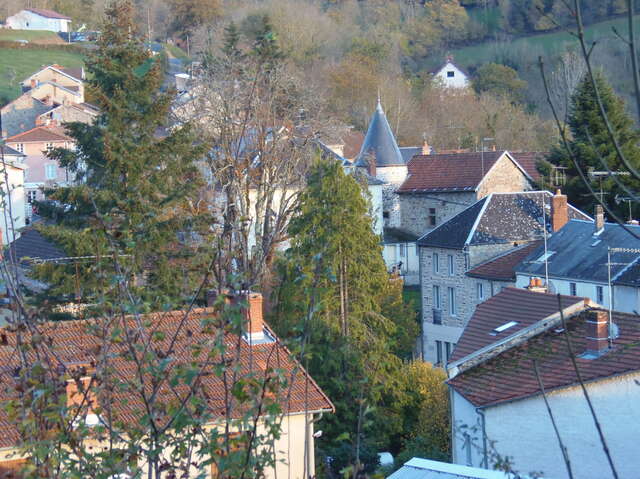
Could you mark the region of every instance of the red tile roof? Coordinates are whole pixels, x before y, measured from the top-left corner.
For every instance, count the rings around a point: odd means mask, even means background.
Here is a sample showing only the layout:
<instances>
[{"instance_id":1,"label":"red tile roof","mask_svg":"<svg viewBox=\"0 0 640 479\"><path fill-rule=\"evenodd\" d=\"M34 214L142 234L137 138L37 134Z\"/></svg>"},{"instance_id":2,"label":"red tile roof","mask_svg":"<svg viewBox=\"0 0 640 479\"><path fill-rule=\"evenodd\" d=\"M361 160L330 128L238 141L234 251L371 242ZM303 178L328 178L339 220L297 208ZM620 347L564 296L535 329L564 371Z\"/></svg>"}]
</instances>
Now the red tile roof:
<instances>
[{"instance_id":1,"label":"red tile roof","mask_svg":"<svg viewBox=\"0 0 640 479\"><path fill-rule=\"evenodd\" d=\"M467 275L473 277L498 281L515 281L515 267L527 256L538 247L542 244L542 241L534 241L479 265L468 271Z\"/></svg>"},{"instance_id":2,"label":"red tile roof","mask_svg":"<svg viewBox=\"0 0 640 479\"><path fill-rule=\"evenodd\" d=\"M449 364L455 363L473 353L502 340L558 312L558 300L557 295L553 294L534 292L524 289L512 287L508 287L484 302L479 304L464 330L456 346L450 359ZM584 304L585 298L570 296L561 296L563 308L570 308L576 305ZM517 322L514 326L500 333L493 333L494 329L512 321Z\"/></svg>"},{"instance_id":3,"label":"red tile roof","mask_svg":"<svg viewBox=\"0 0 640 479\"><path fill-rule=\"evenodd\" d=\"M490 151L483 154L479 152L451 154L419 155L414 156L408 164L408 177L397 191L407 193L416 192L474 191L482 180L484 176L501 156L507 152L504 151Z\"/></svg>"},{"instance_id":4,"label":"red tile roof","mask_svg":"<svg viewBox=\"0 0 640 479\"><path fill-rule=\"evenodd\" d=\"M25 10L35 13L38 15L48 18L56 19L73 20L69 17L61 14L54 11L45 9L37 8L26 8Z\"/></svg>"},{"instance_id":5,"label":"red tile roof","mask_svg":"<svg viewBox=\"0 0 640 479\"><path fill-rule=\"evenodd\" d=\"M356 158L360 151L363 142L365 137L363 133L356 130L352 130L343 136L344 147L343 150L343 157L350 160Z\"/></svg>"},{"instance_id":6,"label":"red tile roof","mask_svg":"<svg viewBox=\"0 0 640 479\"><path fill-rule=\"evenodd\" d=\"M277 400L285 413L302 413L306 411L333 411L333 405L319 387L269 329L275 341L269 343L249 345L245 340L227 331L223 336L230 366L237 364L239 368L238 377L245 377L248 373L266 374L266 369L281 371L288 382L288 387L278 393ZM44 323L39 331L51 343L50 352L55 352L55 358L65 365L96 362L100 350L101 340L92 328L96 321L68 321ZM207 348L199 357L194 355L194 346L215 344L219 329L215 325L215 316L212 309L195 309L189 316L178 333L173 349L173 364L190 363L206 356ZM0 347L0 401L5 401L15 396L16 391L10 386L15 383L13 376L18 363L15 332L4 330L9 344ZM224 414L225 400L225 386L222 379L213 370L221 359L217 355L209 360L212 364L212 373L201 376L202 387L201 392L214 416ZM153 343L158 350L166 351L185 313L181 311L149 314L144 319L149 321L148 331L165 332L165 338ZM144 414L144 406L139 396L133 396L116 388L111 404L117 419L127 422L136 421ZM124 344L109 342L110 368L117 374L120 382L136 376L134 363L126 358ZM19 442L19 433L8 417L4 408L0 408L0 447L11 447ZM120 326L123 330L137 328L132 318L117 319L110 324L100 322L100 329L106 328L106 335L110 335L109 330ZM176 392L181 393L180 385L173 389L167 386L159 391L169 399L175 399ZM210 346L211 351L216 351L216 346ZM241 413L236 409L234 417Z\"/></svg>"},{"instance_id":7,"label":"red tile roof","mask_svg":"<svg viewBox=\"0 0 640 479\"><path fill-rule=\"evenodd\" d=\"M65 134L63 128L54 126L39 126L25 132L12 136L5 141L9 143L17 142L19 143L34 142L55 142L72 141L72 139Z\"/></svg>"},{"instance_id":8,"label":"red tile roof","mask_svg":"<svg viewBox=\"0 0 640 479\"><path fill-rule=\"evenodd\" d=\"M537 165L539 161L544 160L548 153L542 152L509 152L516 161L531 177L534 181L539 182L542 177L541 176L537 169Z\"/></svg>"},{"instance_id":9,"label":"red tile roof","mask_svg":"<svg viewBox=\"0 0 640 479\"><path fill-rule=\"evenodd\" d=\"M507 401L521 399L539 393L539 387L533 368L533 359L537 360L540 374L544 386L547 391L577 384L577 376L570 359L564 331L553 328L493 358L450 379L447 384L477 407L488 406ZM615 339L613 348L598 358L592 359L580 357L586 350L586 318L595 311L586 311L567 320L567 330L574 352L578 355L577 362L580 373L585 382L601 379L640 370L640 323L636 315L614 312L613 321L619 330L619 336Z\"/></svg>"}]
</instances>

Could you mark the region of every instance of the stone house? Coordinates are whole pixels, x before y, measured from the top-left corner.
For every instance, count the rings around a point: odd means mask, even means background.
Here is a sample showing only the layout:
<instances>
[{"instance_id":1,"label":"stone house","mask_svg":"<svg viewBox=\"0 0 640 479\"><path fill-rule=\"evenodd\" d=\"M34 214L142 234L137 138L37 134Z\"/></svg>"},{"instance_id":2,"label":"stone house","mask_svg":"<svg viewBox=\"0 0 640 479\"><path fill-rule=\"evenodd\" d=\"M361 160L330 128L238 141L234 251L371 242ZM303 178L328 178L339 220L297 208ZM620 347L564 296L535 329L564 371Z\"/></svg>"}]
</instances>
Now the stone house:
<instances>
[{"instance_id":1,"label":"stone house","mask_svg":"<svg viewBox=\"0 0 640 479\"><path fill-rule=\"evenodd\" d=\"M630 233L640 236L640 226L633 224L622 225L605 221L602 209L599 205L595 213L595 221L575 219L570 221L548 239L546 251L542 245L533 251L516 266L516 286L525 287L533 277L543 278L549 281L544 285L552 293L568 294L587 297L601 306L628 313L637 313L640 309L640 241Z\"/></svg>"},{"instance_id":2,"label":"stone house","mask_svg":"<svg viewBox=\"0 0 640 479\"><path fill-rule=\"evenodd\" d=\"M264 477L270 479L281 477L304 479L315 476L314 449L314 425L320 415L334 412L334 406L319 387L279 340L263 319L263 297L258 293L249 293L247 301L249 305L242 313L245 324L241 335L228 331L224 333L224 343L235 350L229 357L229 368L236 368L238 380L249 377L262 381L275 368L290 386L267 392L268 396L281 406L282 414L279 436L271 446L273 464L265 468ZM109 419L116 423L138 421L146 412L142 399L117 387L107 409L105 395L90 394L95 375L90 365L99 363L98 356L100 340L87 326L88 319L58 322L44 322L40 326L55 354L56 367L69 373L66 392L68 405L80 408L76 419L68 420L82 421L90 429L108 420L97 411L96 404L109 411ZM143 320L149 322L153 330L172 338L179 324L187 333L176 336L172 364L194 364L193 345L211 343L215 330L214 321L216 313L213 308L199 308L189 312L179 311L145 314ZM229 395L224 381L215 374L209 373L201 377L196 394L199 401L207 406L206 415L211 415L211 421L203 426L205 434L216 427L223 435L226 422L224 414ZM21 433L3 408L0 412L0 477L21 477L3 475L9 472L17 473L29 460L20 444ZM12 375L19 364L13 346L0 349L0 356L3 366L0 377L5 385L15 384ZM124 350L125 344L115 345L113 371L127 371L133 367ZM192 466L188 477L218 478L217 469L214 463L207 466ZM242 412L231 404L230 425L231 431L247 426ZM88 438L83 446L88 453L101 450L106 443L98 438ZM78 397L76 383L71 377L74 373L88 388L89 401ZM8 345L16 345L15 331L2 329L2 336ZM177 400L184 389L177 388L170 391L170 397L163 398L164 403ZM11 386L0 390L0 400L7 401L15 392ZM269 434L259 416L256 434ZM138 460L145 476L147 465L141 456ZM122 321L134 322L131 317ZM164 412L158 412L160 421ZM168 450L166 459L171 463ZM149 384L150 378L145 378L145 383ZM124 470L120 477L127 477Z\"/></svg>"},{"instance_id":3,"label":"stone house","mask_svg":"<svg viewBox=\"0 0 640 479\"><path fill-rule=\"evenodd\" d=\"M19 30L43 30L57 32L68 32L72 19L69 17L51 10L36 8L27 8L15 14L8 17L5 22L7 28Z\"/></svg>"},{"instance_id":4,"label":"stone house","mask_svg":"<svg viewBox=\"0 0 640 479\"><path fill-rule=\"evenodd\" d=\"M541 239L555 227L559 229L568 218L590 219L585 214L567 204L565 195L557 195L559 200L548 191L512 193L491 193L449 220L418 239L422 314L422 355L425 360L438 364L446 363L465 326L479 302L477 278L466 274L480 265L530 243ZM491 289L483 290L483 299Z\"/></svg>"},{"instance_id":5,"label":"stone house","mask_svg":"<svg viewBox=\"0 0 640 479\"><path fill-rule=\"evenodd\" d=\"M567 347L567 335L576 356L577 368L588 391L619 478L636 478L638 468L637 449L634 439L640 415L640 335L637 316L615 311L611 314L586 298L562 295L559 306L558 295L508 288L478 307L459 341L448 368L451 403L453 462L492 470L499 456L508 457L515 470L525 474L536 471L549 478L570 478L554 428L561 437L569 458L573 477L583 479L599 479L612 474ZM546 405L554 415L554 425Z\"/></svg>"},{"instance_id":6,"label":"stone house","mask_svg":"<svg viewBox=\"0 0 640 479\"><path fill-rule=\"evenodd\" d=\"M29 203L44 199L44 194L42 190L45 187L54 187L58 185L68 185L73 179L67 169L59 166L57 161L49 159L45 154L50 150L56 148L66 148L73 149L75 145L73 139L65 134L63 128L55 126L40 126L6 139L7 145L25 155L25 164L27 168L25 175L25 194Z\"/></svg>"},{"instance_id":7,"label":"stone house","mask_svg":"<svg viewBox=\"0 0 640 479\"><path fill-rule=\"evenodd\" d=\"M531 190L534 184L533 171L527 171L519 164L514 155L506 151L468 152L467 153L416 155L407 164L407 178L397 190L400 214L400 228L418 235L422 235L440 225L490 193L498 193L515 192Z\"/></svg>"}]
</instances>

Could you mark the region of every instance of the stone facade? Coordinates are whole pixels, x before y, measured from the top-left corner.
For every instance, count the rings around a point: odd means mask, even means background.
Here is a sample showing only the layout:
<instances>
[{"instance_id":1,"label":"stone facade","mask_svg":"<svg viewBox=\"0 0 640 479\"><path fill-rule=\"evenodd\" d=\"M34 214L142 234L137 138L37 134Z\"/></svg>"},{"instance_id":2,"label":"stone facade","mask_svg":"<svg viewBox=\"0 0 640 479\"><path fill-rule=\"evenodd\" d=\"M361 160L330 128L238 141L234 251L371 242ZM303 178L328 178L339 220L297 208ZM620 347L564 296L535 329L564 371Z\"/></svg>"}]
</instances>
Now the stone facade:
<instances>
[{"instance_id":1,"label":"stone facade","mask_svg":"<svg viewBox=\"0 0 640 479\"><path fill-rule=\"evenodd\" d=\"M533 190L533 186L527 177L505 153L501 157L486 174L485 177L478 186L477 191L477 200L492 193L506 193Z\"/></svg>"},{"instance_id":2,"label":"stone facade","mask_svg":"<svg viewBox=\"0 0 640 479\"><path fill-rule=\"evenodd\" d=\"M475 192L453 192L451 193L444 193L414 194L404 193L397 195L399 199L401 215L401 228L412 233L420 236L430 231L439 225L445 222L465 209L477 201ZM432 219L433 213L435 213L435 223L434 225Z\"/></svg>"},{"instance_id":3,"label":"stone facade","mask_svg":"<svg viewBox=\"0 0 640 479\"><path fill-rule=\"evenodd\" d=\"M386 183L383 188L382 192L384 227L399 228L401 224L401 206L399 196L396 192L398 188L406 178L407 174L407 168L405 164L398 166L388 166L376 168L375 174L376 178Z\"/></svg>"}]
</instances>

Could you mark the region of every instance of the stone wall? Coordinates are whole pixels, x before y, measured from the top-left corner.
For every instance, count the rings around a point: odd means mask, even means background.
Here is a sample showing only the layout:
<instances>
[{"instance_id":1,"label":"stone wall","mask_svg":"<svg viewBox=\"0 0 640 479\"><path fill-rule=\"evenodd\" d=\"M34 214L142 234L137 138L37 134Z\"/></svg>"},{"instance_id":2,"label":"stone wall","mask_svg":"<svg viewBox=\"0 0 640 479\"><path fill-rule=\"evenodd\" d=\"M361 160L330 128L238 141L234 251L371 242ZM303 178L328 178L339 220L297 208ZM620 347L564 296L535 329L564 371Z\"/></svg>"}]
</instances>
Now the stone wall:
<instances>
[{"instance_id":1,"label":"stone wall","mask_svg":"<svg viewBox=\"0 0 640 479\"><path fill-rule=\"evenodd\" d=\"M399 195L400 208L401 212L401 228L417 235L421 235L425 234L434 228L430 223L429 214L429 208L435 209L436 215L436 227L441 224L447 221L477 201L475 192L453 192L451 193L437 193L423 194L403 193Z\"/></svg>"},{"instance_id":2,"label":"stone wall","mask_svg":"<svg viewBox=\"0 0 640 479\"><path fill-rule=\"evenodd\" d=\"M532 186L522 171L505 154L496 162L493 166L479 186L477 193L477 198L480 199L491 193L504 193L526 191L532 190Z\"/></svg>"},{"instance_id":3,"label":"stone wall","mask_svg":"<svg viewBox=\"0 0 640 479\"><path fill-rule=\"evenodd\" d=\"M386 183L383 187L382 192L382 201L384 221L384 227L400 228L401 223L401 207L398 196L396 192L398 188L404 181L407 175L407 166L400 166L380 167L376 169L376 177Z\"/></svg>"}]
</instances>

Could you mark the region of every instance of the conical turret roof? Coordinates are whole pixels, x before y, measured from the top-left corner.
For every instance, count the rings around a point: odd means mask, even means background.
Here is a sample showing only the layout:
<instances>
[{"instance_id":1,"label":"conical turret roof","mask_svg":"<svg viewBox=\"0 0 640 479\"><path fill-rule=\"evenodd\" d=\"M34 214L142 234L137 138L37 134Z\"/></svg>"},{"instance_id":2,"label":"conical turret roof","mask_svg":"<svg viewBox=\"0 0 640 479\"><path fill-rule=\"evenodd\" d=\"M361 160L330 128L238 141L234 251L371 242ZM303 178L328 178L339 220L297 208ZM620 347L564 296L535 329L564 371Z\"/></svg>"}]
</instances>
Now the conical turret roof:
<instances>
[{"instance_id":1,"label":"conical turret roof","mask_svg":"<svg viewBox=\"0 0 640 479\"><path fill-rule=\"evenodd\" d=\"M371 119L366 136L356 160L356 166L366 167L369 158L375 158L376 167L404 165L405 163L381 104L380 99L378 99L376 109Z\"/></svg>"}]
</instances>

